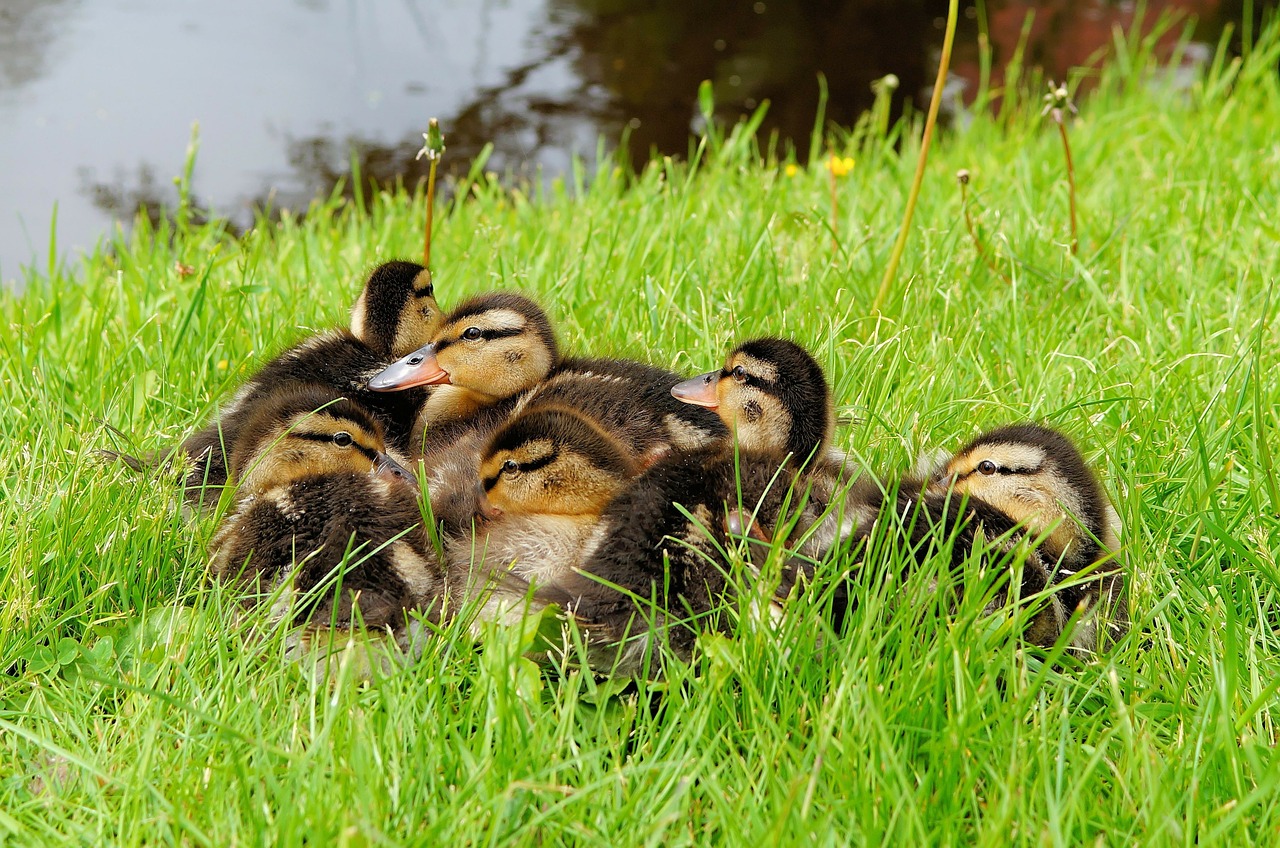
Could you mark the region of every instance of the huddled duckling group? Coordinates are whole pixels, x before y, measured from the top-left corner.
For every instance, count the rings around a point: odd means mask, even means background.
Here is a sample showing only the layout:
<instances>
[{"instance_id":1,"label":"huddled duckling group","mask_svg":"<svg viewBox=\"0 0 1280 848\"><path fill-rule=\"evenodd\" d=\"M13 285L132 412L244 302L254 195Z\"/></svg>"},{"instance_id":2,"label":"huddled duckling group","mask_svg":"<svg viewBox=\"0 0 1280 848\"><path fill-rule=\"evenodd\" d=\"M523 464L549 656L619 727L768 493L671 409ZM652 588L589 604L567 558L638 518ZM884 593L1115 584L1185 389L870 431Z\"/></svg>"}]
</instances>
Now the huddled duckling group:
<instances>
[{"instance_id":1,"label":"huddled duckling group","mask_svg":"<svg viewBox=\"0 0 1280 848\"><path fill-rule=\"evenodd\" d=\"M414 621L439 622L463 613L488 621L511 621L533 608L556 604L579 625L593 668L625 675L652 669L656 642L687 658L699 632L726 629L728 603L781 551L781 578L772 592L774 613L783 614L788 596L832 577L817 566L836 550L865 551L874 538L893 538L923 562L947 539L957 566L978 549L985 557L1017 557L1021 576L991 602L993 609L1015 598L1040 602L1024 633L1028 642L1089 652L1120 636L1128 622L1118 559L1119 521L1097 479L1069 438L1040 425L1018 424L986 433L928 472L895 476L858 472L833 445L833 402L822 368L802 346L781 338L756 339L736 346L720 369L689 379L644 363L618 359L563 357L547 314L533 300L512 292L474 296L446 314L438 307L429 272L412 262L388 262L372 271L352 312L350 328L317 335L277 356L253 375L212 421L185 441L187 498L206 508L222 502L226 513L212 543L210 575L238 586L249 604L269 603L307 634L357 627L390 634L408 649ZM835 624L853 608L848 587L836 587Z\"/></svg>"}]
</instances>

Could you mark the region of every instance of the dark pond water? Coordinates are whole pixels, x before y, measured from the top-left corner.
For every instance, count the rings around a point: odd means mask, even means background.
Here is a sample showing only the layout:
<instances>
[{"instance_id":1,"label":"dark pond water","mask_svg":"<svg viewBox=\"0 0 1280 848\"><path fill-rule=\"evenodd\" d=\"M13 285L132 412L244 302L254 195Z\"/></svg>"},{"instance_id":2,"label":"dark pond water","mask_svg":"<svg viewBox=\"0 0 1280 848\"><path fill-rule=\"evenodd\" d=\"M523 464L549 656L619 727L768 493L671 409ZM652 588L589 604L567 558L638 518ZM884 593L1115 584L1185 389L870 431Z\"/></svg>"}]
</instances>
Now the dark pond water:
<instances>
[{"instance_id":1,"label":"dark pond water","mask_svg":"<svg viewBox=\"0 0 1280 848\"><path fill-rule=\"evenodd\" d=\"M200 122L200 148L193 185L198 202L244 226L257 206L301 208L349 172L353 153L365 175L374 180L418 179L423 170L412 159L428 116L439 116L449 136L449 164L459 169L490 140L496 147L489 169L529 174L563 172L575 152L593 159L600 136L611 146L626 132L632 157L643 160L651 149L684 153L695 117L698 82L713 80L722 117L730 121L767 98L772 104L767 125L804 148L818 101L817 73L825 73L830 89L829 118L848 124L873 100L869 82L892 72L901 80L898 98L926 102L941 41L946 0L273 0L0 0L0 280L21 285L28 264L46 268L55 203L58 254L87 250L118 220L128 221L140 205L154 212L173 203L192 124ZM1059 77L1111 40L1113 28L1133 26L1134 2L989 0L982 11L965 2L953 81L958 93L977 87L979 14L987 15L996 66L1012 55L1028 13L1035 11L1027 57ZM1148 1L1146 21L1170 10L1197 16L1196 40L1213 43L1227 23L1242 18L1243 0Z\"/></svg>"}]
</instances>

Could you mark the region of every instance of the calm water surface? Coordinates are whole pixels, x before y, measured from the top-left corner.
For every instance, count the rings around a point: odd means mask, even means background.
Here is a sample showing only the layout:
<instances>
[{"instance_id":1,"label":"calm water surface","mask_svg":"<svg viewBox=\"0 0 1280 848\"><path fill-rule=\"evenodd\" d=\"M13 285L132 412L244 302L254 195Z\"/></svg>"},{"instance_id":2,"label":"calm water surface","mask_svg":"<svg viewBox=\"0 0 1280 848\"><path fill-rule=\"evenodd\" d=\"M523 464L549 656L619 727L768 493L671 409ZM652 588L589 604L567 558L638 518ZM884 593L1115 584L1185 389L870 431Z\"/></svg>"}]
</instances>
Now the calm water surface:
<instances>
[{"instance_id":1,"label":"calm water surface","mask_svg":"<svg viewBox=\"0 0 1280 848\"><path fill-rule=\"evenodd\" d=\"M527 174L562 172L575 152L593 159L598 137L614 144L626 131L632 156L686 151L699 81L713 80L723 117L730 120L767 98L772 104L768 125L804 146L817 104L816 73L825 73L831 89L830 117L846 124L871 103L870 81L892 72L901 79L900 99L926 100L940 42L946 0L381 0L0 0L0 280L12 286L46 270L53 232L59 257L88 250L119 221L129 221L140 206L157 215L177 198L172 179L181 172L193 123L199 122L200 146L193 184L198 203L245 226L257 206L300 208L348 174L353 153L372 180L417 179L423 171L412 159L428 116L439 116L449 136L449 165L462 169L486 141L496 144L489 168ZM1113 27L1133 25L1134 3L1087 0L1036 3L993 0L986 7L996 62L1009 58L1029 11L1035 12L1028 57L1059 77L1110 40ZM1241 18L1241 2L1151 0L1147 19L1172 8L1200 16L1196 38L1214 42L1225 23ZM977 9L969 6L962 25L953 82L960 93L977 83Z\"/></svg>"}]
</instances>

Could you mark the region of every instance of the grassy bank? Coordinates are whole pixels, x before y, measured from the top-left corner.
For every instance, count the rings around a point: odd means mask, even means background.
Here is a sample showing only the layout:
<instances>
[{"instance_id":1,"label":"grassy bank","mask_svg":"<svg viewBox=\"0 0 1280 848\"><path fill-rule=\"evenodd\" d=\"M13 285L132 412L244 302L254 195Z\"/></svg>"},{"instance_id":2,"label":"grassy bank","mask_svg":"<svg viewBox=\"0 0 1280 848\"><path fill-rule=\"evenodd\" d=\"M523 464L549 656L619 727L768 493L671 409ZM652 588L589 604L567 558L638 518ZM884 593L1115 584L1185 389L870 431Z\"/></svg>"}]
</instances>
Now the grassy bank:
<instances>
[{"instance_id":1,"label":"grassy bank","mask_svg":"<svg viewBox=\"0 0 1280 848\"><path fill-rule=\"evenodd\" d=\"M838 133L832 142L857 165L835 180L840 214L831 229L830 171L819 162L789 169L742 129L707 141L693 165L656 160L633 179L610 168L525 193L488 183L466 186L441 221L433 253L442 303L498 286L526 289L548 305L567 349L641 357L688 372L715 366L735 339L785 333L812 346L857 424L839 432L840 443L873 467L905 467L921 449L956 446L983 427L1031 417L1066 429L1099 467L1125 526L1134 632L1103 659L1054 668L1021 646L1009 618L940 607L927 570L896 586L867 570L850 632L815 650L821 610L801 603L779 633L748 625L736 640L708 640L702 661L668 680L615 695L579 673L543 675L519 659L517 634L477 649L455 632L434 640L416 666L365 685L313 683L281 658L280 640L257 643L233 619L233 599L202 580L211 523L184 520L171 478L144 478L95 459L99 448L162 449L193 428L256 361L313 329L341 322L364 274L379 260L418 255L423 211L402 194L317 204L305 220L260 225L237 242L204 223L136 233L0 302L0 843L377 844L549 843L912 844L1264 844L1280 836L1279 470L1277 271L1280 266L1280 101L1274 32L1243 66L1216 66L1191 90L1176 91L1137 54L1115 64L1069 128L1079 192L1080 252L1072 257L1062 141L1031 95L940 139L934 147L909 249L883 314L869 315L914 168L915 147ZM969 170L971 208L985 260L967 232L954 174Z\"/></svg>"}]
</instances>

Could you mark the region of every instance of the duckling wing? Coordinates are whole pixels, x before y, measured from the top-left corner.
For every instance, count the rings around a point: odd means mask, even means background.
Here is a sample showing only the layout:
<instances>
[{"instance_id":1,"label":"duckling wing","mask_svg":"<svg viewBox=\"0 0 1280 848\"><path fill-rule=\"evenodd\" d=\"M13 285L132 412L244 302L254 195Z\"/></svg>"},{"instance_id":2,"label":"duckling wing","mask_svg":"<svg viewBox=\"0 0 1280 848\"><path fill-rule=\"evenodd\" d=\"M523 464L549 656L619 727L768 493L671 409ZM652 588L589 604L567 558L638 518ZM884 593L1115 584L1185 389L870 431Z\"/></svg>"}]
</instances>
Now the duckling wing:
<instances>
[{"instance_id":1,"label":"duckling wing","mask_svg":"<svg viewBox=\"0 0 1280 848\"><path fill-rule=\"evenodd\" d=\"M905 483L885 501L885 508L878 520L886 523L884 539L891 545L903 545L914 562L923 563L940 552L949 550L951 568L958 573L975 548L986 550L986 556L994 561L1010 556L1027 537L1021 526L1000 510L977 498L964 498L953 493L923 492ZM1040 595L1053 586L1056 562L1046 557L1038 547L1021 552L1015 586L1002 586L992 599L988 609L993 611L1006 603L1012 593L1022 599ZM1069 616L1062 598L1052 595L1028 622L1023 636L1033 643L1050 647L1061 634ZM875 523L867 522L859 527L857 537L866 542L876 533Z\"/></svg>"},{"instance_id":2,"label":"duckling wing","mask_svg":"<svg viewBox=\"0 0 1280 848\"><path fill-rule=\"evenodd\" d=\"M613 597L618 590L602 586L602 582L646 598L655 596L665 603L667 596L686 594L702 570L698 553L708 551L712 540L723 542L723 528L713 519L709 505L715 495L709 488L702 456L682 454L658 463L639 476L611 503L602 516L603 534L581 572L594 578L606 597ZM585 596L598 594L583 587Z\"/></svg>"},{"instance_id":3,"label":"duckling wing","mask_svg":"<svg viewBox=\"0 0 1280 848\"><path fill-rule=\"evenodd\" d=\"M664 447L696 450L713 444L727 437L728 430L715 412L681 402L671 395L671 388L682 379L672 372L639 362L617 359L572 359L566 361L552 378L536 390L527 403L558 403L572 407L594 418L609 432L626 443L637 457Z\"/></svg>"},{"instance_id":4,"label":"duckling wing","mask_svg":"<svg viewBox=\"0 0 1280 848\"><path fill-rule=\"evenodd\" d=\"M653 637L659 634L672 652L683 657L691 651L697 631L720 628L720 602L727 584L723 560L725 536L723 505L717 501L708 476L706 453L676 453L643 472L607 507L578 572L566 576L558 587L568 599L565 605L587 633L594 648L592 666L609 669L629 668L641 662Z\"/></svg>"}]
</instances>

